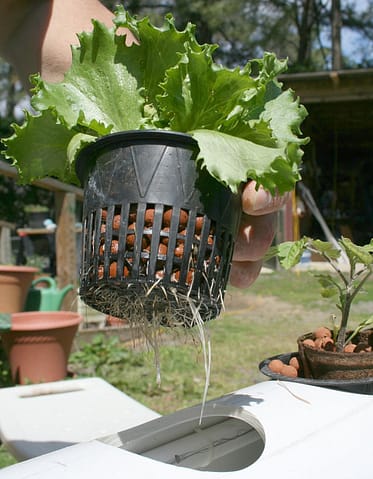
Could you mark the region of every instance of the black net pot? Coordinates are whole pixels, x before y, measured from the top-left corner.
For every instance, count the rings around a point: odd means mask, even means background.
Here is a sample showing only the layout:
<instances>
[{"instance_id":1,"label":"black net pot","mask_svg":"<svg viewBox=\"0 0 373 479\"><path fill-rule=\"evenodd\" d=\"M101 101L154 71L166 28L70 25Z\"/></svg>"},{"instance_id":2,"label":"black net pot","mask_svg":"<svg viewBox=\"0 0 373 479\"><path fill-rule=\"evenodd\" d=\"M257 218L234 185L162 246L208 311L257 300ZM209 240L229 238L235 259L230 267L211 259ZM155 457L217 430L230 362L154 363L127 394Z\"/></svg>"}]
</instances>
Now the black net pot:
<instances>
[{"instance_id":1,"label":"black net pot","mask_svg":"<svg viewBox=\"0 0 373 479\"><path fill-rule=\"evenodd\" d=\"M199 146L191 136L180 133L152 130L118 132L99 139L82 150L77 160L77 174L84 188L81 282L80 295L86 304L104 313L128 319L142 317L149 321L156 320L165 325L194 326L197 317L195 307L203 321L213 319L220 313L230 269L232 254L241 214L241 196L233 193L195 164Z\"/></svg>"}]
</instances>

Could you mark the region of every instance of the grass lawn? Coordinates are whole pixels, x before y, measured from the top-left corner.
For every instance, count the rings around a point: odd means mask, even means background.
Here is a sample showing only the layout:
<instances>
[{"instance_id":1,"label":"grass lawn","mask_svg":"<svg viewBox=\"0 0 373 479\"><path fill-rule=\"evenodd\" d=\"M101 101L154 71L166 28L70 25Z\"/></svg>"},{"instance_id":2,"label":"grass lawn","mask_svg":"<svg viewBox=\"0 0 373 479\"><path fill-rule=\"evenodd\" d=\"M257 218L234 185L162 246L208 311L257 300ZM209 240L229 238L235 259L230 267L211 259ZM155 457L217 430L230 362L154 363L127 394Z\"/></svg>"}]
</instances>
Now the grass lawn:
<instances>
[{"instance_id":1,"label":"grass lawn","mask_svg":"<svg viewBox=\"0 0 373 479\"><path fill-rule=\"evenodd\" d=\"M226 310L220 317L207 325L206 330L210 337L212 352L212 365L208 398L213 398L266 379L258 370L258 364L262 359L275 354L296 350L296 337L321 325L329 324L330 314L338 314L334 298L320 299L318 281L308 272L281 271L270 274L262 274L253 286L246 290L228 289L226 296ZM161 333L160 341L161 386L157 385L153 350L145 350L140 346L122 351L119 344L105 344L98 337L96 346L85 348L75 355L73 368L81 372L85 370L88 375L100 375L120 389L161 414L165 414L201 402L205 385L204 356L197 330L179 331ZM373 281L366 286L366 293L360 295L357 310L356 322L371 316L373 301Z\"/></svg>"},{"instance_id":2,"label":"grass lawn","mask_svg":"<svg viewBox=\"0 0 373 479\"><path fill-rule=\"evenodd\" d=\"M262 359L275 354L296 350L296 337L321 325L328 325L330 314L338 314L334 298L320 299L318 281L309 272L281 271L268 274L262 274L252 287L246 290L228 289L225 300L226 310L220 317L207 325L206 332L210 338L212 353L212 365L208 398L213 398L267 379L258 371L258 364ZM98 336L91 344L87 344L71 357L70 367L80 376L100 376L139 401L163 415L201 402L205 385L204 358L200 340L197 331L178 331L163 332L160 336L160 348L161 384L157 386L154 353L142 344L122 346L115 337L108 340ZM373 308L373 281L370 280L356 305L356 322L371 316ZM11 456L0 447L0 467L10 464Z\"/></svg>"}]
</instances>

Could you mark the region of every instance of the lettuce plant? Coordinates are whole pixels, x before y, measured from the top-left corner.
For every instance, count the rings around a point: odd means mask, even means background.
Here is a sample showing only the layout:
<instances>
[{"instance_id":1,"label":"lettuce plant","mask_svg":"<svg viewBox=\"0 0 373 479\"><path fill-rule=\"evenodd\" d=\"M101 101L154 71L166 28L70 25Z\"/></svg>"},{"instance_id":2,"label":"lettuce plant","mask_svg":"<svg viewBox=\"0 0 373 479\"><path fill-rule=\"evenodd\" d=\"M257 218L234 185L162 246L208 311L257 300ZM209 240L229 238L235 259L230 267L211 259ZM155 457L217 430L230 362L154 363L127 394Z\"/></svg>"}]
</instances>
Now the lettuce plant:
<instances>
[{"instance_id":1,"label":"lettuce plant","mask_svg":"<svg viewBox=\"0 0 373 479\"><path fill-rule=\"evenodd\" d=\"M112 29L93 19L93 31L78 34L79 46L72 46L72 65L60 83L47 83L37 74L32 77L33 86L31 103L35 113L26 112L25 121L21 126L13 124L14 134L5 140L7 158L12 159L19 172L20 182L25 183L47 176L54 176L66 182L78 183L74 165L77 154L85 145L101 136L120 131L144 129L162 129L188 133L196 139L200 150L197 161L212 175L235 192L240 183L250 178L270 191L282 193L291 190L298 179L303 145L307 143L307 138L301 138L300 126L307 113L291 90L284 90L276 77L286 70L286 61L279 60L273 53L265 53L263 58L251 60L242 68L228 69L214 62L213 53L217 46L209 44L200 45L195 39L195 26L189 23L183 31L177 31L172 16L166 16L163 27L154 27L147 18L138 20L128 14L121 6L117 8ZM120 34L122 26L130 29L138 39L138 44L125 47L125 36Z\"/></svg>"}]
</instances>

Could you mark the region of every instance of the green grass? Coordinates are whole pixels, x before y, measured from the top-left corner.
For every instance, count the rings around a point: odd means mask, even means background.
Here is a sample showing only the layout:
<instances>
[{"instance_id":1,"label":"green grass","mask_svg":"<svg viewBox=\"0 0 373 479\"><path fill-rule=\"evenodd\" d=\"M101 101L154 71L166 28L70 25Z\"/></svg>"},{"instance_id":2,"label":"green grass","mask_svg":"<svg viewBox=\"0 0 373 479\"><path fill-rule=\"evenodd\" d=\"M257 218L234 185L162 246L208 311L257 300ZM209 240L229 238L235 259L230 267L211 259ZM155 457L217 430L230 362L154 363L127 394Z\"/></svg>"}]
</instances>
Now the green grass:
<instances>
[{"instance_id":1,"label":"green grass","mask_svg":"<svg viewBox=\"0 0 373 479\"><path fill-rule=\"evenodd\" d=\"M296 338L301 334L328 322L330 313L338 313L334 298L320 299L318 283L312 275L306 272L281 272L262 274L251 288L246 290L228 289L226 296L226 311L217 319L209 323L206 328L211 338L212 354L212 366L208 398L214 398L266 379L257 368L261 360L272 355L296 350ZM201 402L205 384L203 352L197 331L172 331L162 332L160 340L161 385L157 385L153 350L144 348L142 342L136 346L120 344L116 338L106 339L99 335L92 343L81 347L80 351L71 356L70 367L80 376L100 376L142 403L164 415ZM373 296L373 281L369 281L355 308L357 312L356 321L364 319L372 314ZM0 464L3 468L13 458L0 448Z\"/></svg>"},{"instance_id":2,"label":"green grass","mask_svg":"<svg viewBox=\"0 0 373 479\"><path fill-rule=\"evenodd\" d=\"M5 449L3 445L1 445L0 448L0 468L3 468L11 465L16 463L17 462L13 456Z\"/></svg>"},{"instance_id":3,"label":"green grass","mask_svg":"<svg viewBox=\"0 0 373 479\"><path fill-rule=\"evenodd\" d=\"M336 302L336 298L321 298L320 293L320 286L316 276L318 271L285 271L281 270L270 274L262 274L257 280L249 289L240 291L243 294L258 294L264 296L273 296L295 305L302 305L307 308L316 307L323 310L327 310L334 306ZM373 301L373 279L366 283L363 291L358 295L356 303Z\"/></svg>"},{"instance_id":4,"label":"green grass","mask_svg":"<svg viewBox=\"0 0 373 479\"><path fill-rule=\"evenodd\" d=\"M258 370L258 363L266 357L283 352L296 351L296 337L322 324L327 324L331 313L338 314L334 298L320 299L318 281L309 272L288 272L282 271L271 274L263 274L252 287L246 290L229 289L226 295L227 309L219 318L206 325L211 338L212 354L212 367L208 397L212 398L246 386L265 379ZM169 413L181 408L199 403L202 399L205 382L203 353L197 332L192 333L184 331L177 333L165 332L161 335L160 344L161 386L157 385L153 351L143 351L142 349L126 350L127 358L121 358L115 351L120 345L112 344L104 354L107 359L95 370L94 365L102 352L86 350L83 355L86 363L83 367L76 362L77 371L87 369L87 364L92 364L88 368L90 374L100 375L120 389L134 397L149 407L163 414ZM366 294L360 296L357 308L364 302L373 301L373 282L367 285ZM364 308L368 311L357 313L356 320L364 319L370 315L370 308ZM116 355L118 362L114 365L112 359ZM100 339L97 345L98 349L104 349L99 345Z\"/></svg>"}]
</instances>

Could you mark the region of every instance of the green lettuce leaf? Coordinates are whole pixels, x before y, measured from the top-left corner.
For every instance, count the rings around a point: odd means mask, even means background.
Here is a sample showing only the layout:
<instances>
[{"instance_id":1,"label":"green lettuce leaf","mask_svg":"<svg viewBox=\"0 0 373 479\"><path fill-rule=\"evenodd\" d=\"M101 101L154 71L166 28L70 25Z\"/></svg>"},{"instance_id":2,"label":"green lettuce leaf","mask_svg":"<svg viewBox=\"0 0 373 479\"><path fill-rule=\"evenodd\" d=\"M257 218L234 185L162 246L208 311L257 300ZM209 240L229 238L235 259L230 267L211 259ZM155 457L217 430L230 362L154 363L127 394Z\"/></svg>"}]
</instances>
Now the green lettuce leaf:
<instances>
[{"instance_id":1,"label":"green lettuce leaf","mask_svg":"<svg viewBox=\"0 0 373 479\"><path fill-rule=\"evenodd\" d=\"M72 65L61 83L47 83L37 75L33 77L34 86L32 105L37 114L26 114L25 123L20 127L14 124L14 134L5 140L6 156L12 159L19 171L21 182L27 183L37 178L52 176L68 182L78 182L73 168L76 155L86 143L108 133L138 129L158 129L173 130L191 134L198 142L200 150L198 160L212 175L235 191L242 182L252 178L271 192L284 192L292 189L299 177L299 167L303 153L300 147L308 141L301 137L300 125L307 113L290 90L284 92L276 77L286 69L286 61L279 61L274 54L265 53L262 59L251 60L242 68L228 69L214 62L212 57L217 45L199 45L195 39L195 26L189 23L183 32L176 29L173 18L168 14L162 27L154 27L147 18L137 20L118 6L112 29L93 19L93 31L78 34L79 46L72 47ZM122 27L130 29L139 40L131 46L126 46Z\"/></svg>"},{"instance_id":2,"label":"green lettuce leaf","mask_svg":"<svg viewBox=\"0 0 373 479\"><path fill-rule=\"evenodd\" d=\"M294 172L292 166L286 159L285 148L271 148L259 145L250 141L213 131L201 129L190 132L197 141L200 149L201 166L206 167L210 174L228 186L235 192L240 183L250 178L270 191L282 193L292 189L299 175Z\"/></svg>"},{"instance_id":3,"label":"green lettuce leaf","mask_svg":"<svg viewBox=\"0 0 373 479\"><path fill-rule=\"evenodd\" d=\"M187 132L197 129L219 130L222 124L242 101L241 99L250 89L255 91L255 81L247 75L243 74L239 69L229 70L214 66L212 59L212 49L207 45L200 51L196 52L189 48L181 58L177 65L166 72L166 81L161 85L165 93L157 98L162 117L168 120L170 128L174 130Z\"/></svg>"},{"instance_id":4,"label":"green lettuce leaf","mask_svg":"<svg viewBox=\"0 0 373 479\"><path fill-rule=\"evenodd\" d=\"M91 130L98 135L103 135L111 132L124 130L137 129L141 123L142 116L141 112L143 99L139 91L139 86L135 77L129 73L125 64L115 60L126 47L122 37L117 37L114 32L114 28L109 29L97 21L93 21L93 33L84 33L79 34L80 47L72 47L72 66L66 74L62 82L57 84L44 82L38 76L34 95L32 99L32 105L37 111L53 110L57 118L69 128L79 127L88 131Z\"/></svg>"},{"instance_id":5,"label":"green lettuce leaf","mask_svg":"<svg viewBox=\"0 0 373 479\"><path fill-rule=\"evenodd\" d=\"M7 156L14 159L13 164L17 167L20 178L20 183L28 183L36 179L45 177L46 175L64 179L65 182L78 183L78 181L72 163L68 161L66 151L71 140L74 136L75 132L68 129L63 124L56 124L54 116L48 110L35 117L26 112L26 121L22 126L14 125L15 133L7 141Z\"/></svg>"},{"instance_id":6,"label":"green lettuce leaf","mask_svg":"<svg viewBox=\"0 0 373 479\"><path fill-rule=\"evenodd\" d=\"M147 17L137 20L130 16L122 7L118 7L114 21L117 28L127 28L132 31L139 40L139 44L135 44L130 47L123 47L124 43L123 40L116 40L122 46L116 55L115 60L127 66L129 72L136 78L138 83L142 88L144 99L147 104L156 104L156 96L162 93L161 83L164 82L166 71L178 63L187 46L198 52L203 48L196 41L194 32L195 26L189 23L183 31L179 31L175 28L174 21L171 15L167 15L163 26L159 28L153 26ZM212 50L217 47L211 46Z\"/></svg>"}]
</instances>

